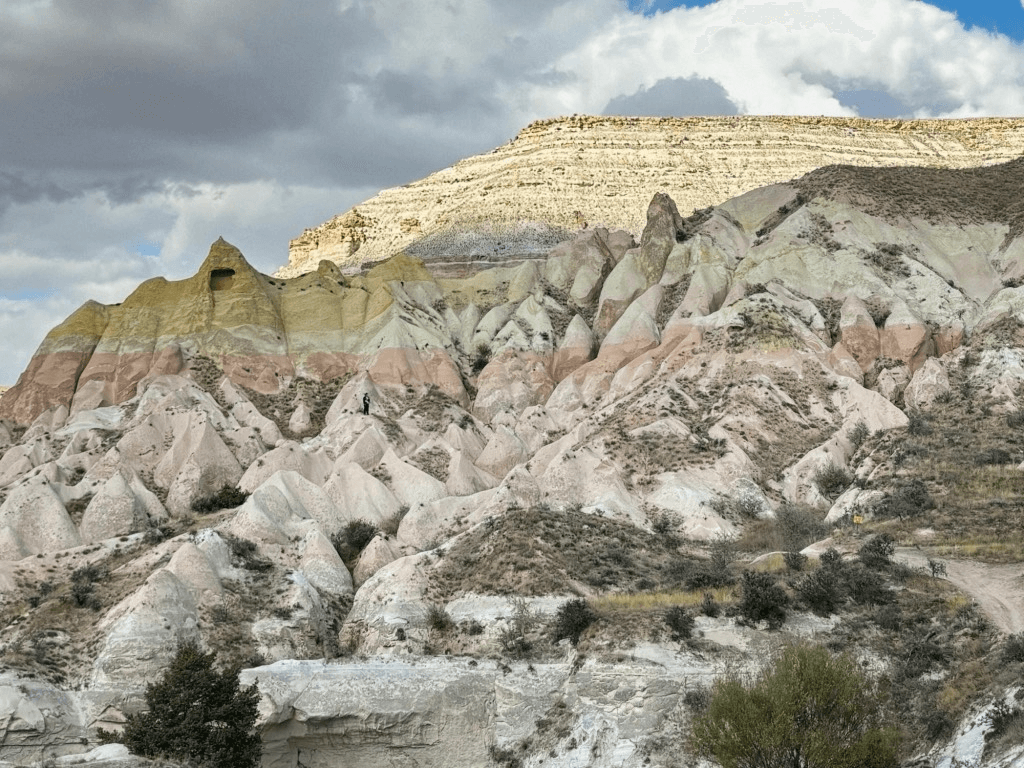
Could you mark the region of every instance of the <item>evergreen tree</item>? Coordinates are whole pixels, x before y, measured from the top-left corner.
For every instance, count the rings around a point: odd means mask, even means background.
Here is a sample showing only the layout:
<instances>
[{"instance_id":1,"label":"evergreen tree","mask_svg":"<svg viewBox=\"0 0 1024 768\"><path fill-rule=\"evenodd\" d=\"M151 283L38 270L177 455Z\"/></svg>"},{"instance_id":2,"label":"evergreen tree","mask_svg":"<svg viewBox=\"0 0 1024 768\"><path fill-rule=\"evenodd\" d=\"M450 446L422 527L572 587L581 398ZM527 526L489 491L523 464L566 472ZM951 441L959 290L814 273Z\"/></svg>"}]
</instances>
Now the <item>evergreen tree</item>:
<instances>
[{"instance_id":1,"label":"evergreen tree","mask_svg":"<svg viewBox=\"0 0 1024 768\"><path fill-rule=\"evenodd\" d=\"M121 740L134 754L151 757L162 756L191 762L211 768L255 768L259 765L262 748L259 734L254 731L259 695L255 685L240 689L237 670L214 671L215 653L205 654L192 642L181 645L161 681L147 686L146 697L148 711L127 717Z\"/></svg>"}]
</instances>

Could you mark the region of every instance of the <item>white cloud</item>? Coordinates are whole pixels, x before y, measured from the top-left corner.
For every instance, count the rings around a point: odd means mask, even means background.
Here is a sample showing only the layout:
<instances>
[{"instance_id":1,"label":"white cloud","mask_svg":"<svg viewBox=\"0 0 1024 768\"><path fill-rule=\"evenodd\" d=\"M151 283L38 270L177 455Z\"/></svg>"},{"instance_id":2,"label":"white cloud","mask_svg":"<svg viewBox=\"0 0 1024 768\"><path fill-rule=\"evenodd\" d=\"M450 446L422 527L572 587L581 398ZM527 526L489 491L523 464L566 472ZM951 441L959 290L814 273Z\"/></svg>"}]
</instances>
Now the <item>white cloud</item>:
<instances>
[{"instance_id":1,"label":"white cloud","mask_svg":"<svg viewBox=\"0 0 1024 768\"><path fill-rule=\"evenodd\" d=\"M916 0L803 0L799 2L773 2L769 0L722 0L701 8L681 8L651 17L617 17L600 34L561 56L555 66L575 75L575 80L555 88L535 87L531 93L538 110L598 112L612 99L673 77L707 77L721 84L742 111L758 114L852 114L822 82L829 80L845 83L845 90L882 86L895 100L909 105L916 116L1021 114L1024 110L1024 53L1010 39L980 30L965 31L953 15Z\"/></svg>"}]
</instances>

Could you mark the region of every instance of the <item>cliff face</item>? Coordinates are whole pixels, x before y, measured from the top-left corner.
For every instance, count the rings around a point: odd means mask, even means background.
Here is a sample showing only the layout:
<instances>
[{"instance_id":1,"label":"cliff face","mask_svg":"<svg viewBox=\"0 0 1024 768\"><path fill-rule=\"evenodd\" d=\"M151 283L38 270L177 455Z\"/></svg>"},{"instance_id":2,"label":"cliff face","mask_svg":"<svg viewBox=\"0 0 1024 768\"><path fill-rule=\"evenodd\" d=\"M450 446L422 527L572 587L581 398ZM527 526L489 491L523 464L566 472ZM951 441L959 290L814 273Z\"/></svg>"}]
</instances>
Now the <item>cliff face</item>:
<instances>
[{"instance_id":1,"label":"cliff face","mask_svg":"<svg viewBox=\"0 0 1024 768\"><path fill-rule=\"evenodd\" d=\"M1006 559L1024 557L1018 528L1020 399L1024 385L1024 160L976 169L831 167L751 191L686 217L663 192L644 200L642 235L590 225L543 251L426 260L404 253L349 275L330 262L289 280L261 275L230 245L218 240L197 275L181 282L149 281L118 307L89 303L51 332L21 379L0 401L0 757L26 765L54 754L83 752L98 727L117 728L182 640L198 640L259 685L266 766L393 765L422 759L453 768L495 762L595 767L673 765L707 686L728 670L755 673L781 642L803 639L854 649L871 673L886 674L918 752L966 755L944 741L962 721L964 738L977 747L1002 659L1001 634L1024 630L1024 594L1009 587L990 621L942 581L887 566L869 574L856 555L868 532L890 532L940 558L966 547ZM768 571L784 588L788 604L781 628L744 614L744 571ZM832 545L843 551L829 605L814 601L797 552L814 559ZM559 611L569 597L586 597L598 617L575 644L559 630ZM688 639L669 623L669 607L690 612L695 633ZM995 744L987 765L1002 765L1020 755Z\"/></svg>"},{"instance_id":2,"label":"cliff face","mask_svg":"<svg viewBox=\"0 0 1024 768\"><path fill-rule=\"evenodd\" d=\"M277 275L294 276L313 269L322 258L346 266L385 259L409 247L428 260L468 248L484 254L548 249L553 232L576 231L583 222L639 233L643 226L642 210L657 191L669 194L684 214L720 203L755 188L789 180L826 165L966 167L1008 161L1024 153L1024 121L1012 119L937 120L909 121L745 116L721 118L677 118L576 117L539 121L527 127L512 141L488 153L468 158L416 182L384 191L347 212L305 232L290 243L289 262Z\"/></svg>"}]
</instances>

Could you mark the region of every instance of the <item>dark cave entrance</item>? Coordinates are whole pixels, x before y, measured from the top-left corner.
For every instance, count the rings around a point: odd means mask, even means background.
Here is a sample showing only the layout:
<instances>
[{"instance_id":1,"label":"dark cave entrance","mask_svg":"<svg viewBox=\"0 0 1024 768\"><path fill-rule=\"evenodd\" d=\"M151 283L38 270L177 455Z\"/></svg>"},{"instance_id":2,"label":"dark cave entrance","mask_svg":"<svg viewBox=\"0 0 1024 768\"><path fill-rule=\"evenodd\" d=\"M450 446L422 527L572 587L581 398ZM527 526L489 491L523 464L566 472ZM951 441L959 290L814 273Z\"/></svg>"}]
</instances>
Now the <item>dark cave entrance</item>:
<instances>
[{"instance_id":1,"label":"dark cave entrance","mask_svg":"<svg viewBox=\"0 0 1024 768\"><path fill-rule=\"evenodd\" d=\"M213 269L210 274L210 287L211 291L217 291L229 289L232 285L235 272L233 269Z\"/></svg>"}]
</instances>

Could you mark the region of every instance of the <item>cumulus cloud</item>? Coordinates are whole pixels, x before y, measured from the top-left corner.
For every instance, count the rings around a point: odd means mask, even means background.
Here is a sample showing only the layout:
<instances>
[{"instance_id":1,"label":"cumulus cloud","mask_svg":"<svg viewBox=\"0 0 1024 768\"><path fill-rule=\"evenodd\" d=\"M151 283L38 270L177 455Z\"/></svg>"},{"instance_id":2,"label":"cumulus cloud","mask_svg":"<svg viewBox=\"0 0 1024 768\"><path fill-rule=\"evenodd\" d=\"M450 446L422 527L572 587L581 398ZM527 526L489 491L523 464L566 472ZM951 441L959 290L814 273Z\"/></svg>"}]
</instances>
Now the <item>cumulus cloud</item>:
<instances>
[{"instance_id":1,"label":"cumulus cloud","mask_svg":"<svg viewBox=\"0 0 1024 768\"><path fill-rule=\"evenodd\" d=\"M383 188L415 179L505 142L531 120L562 114L616 112L659 114L728 113L942 116L1024 114L1024 52L1007 37L964 28L953 15L919 0L716 0L672 9L664 0L452 0L419 4L406 0L310 0L286 5L274 0L111 0L101 3L71 3L60 0L4 0L0 6L0 268L13 277L1 286L0 382L9 383L48 328L87 297L116 301L139 280L157 273L178 279L194 272L212 240L223 234L266 272L284 263L289 239Z\"/></svg>"},{"instance_id":2,"label":"cumulus cloud","mask_svg":"<svg viewBox=\"0 0 1024 768\"><path fill-rule=\"evenodd\" d=\"M950 116L1020 114L1024 106L1024 55L1009 38L977 30L966 31L953 14L914 0L773 0L722 0L702 8L680 8L650 17L621 17L602 34L560 57L556 66L576 74L580 83L570 88L535 90L537 102L557 108L584 97L583 111L597 111L614 98L680 75L709 78L721 84L730 98L743 112L765 114L855 114L848 92L871 90L888 96L916 116ZM842 82L845 102L823 82Z\"/></svg>"},{"instance_id":3,"label":"cumulus cloud","mask_svg":"<svg viewBox=\"0 0 1024 768\"><path fill-rule=\"evenodd\" d=\"M691 77L687 78L667 78L660 80L649 89L642 86L636 93L626 96L618 96L610 100L603 111L604 115L670 116L732 115L738 112L736 105L730 100L726 91L720 84L708 78Z\"/></svg>"}]
</instances>

